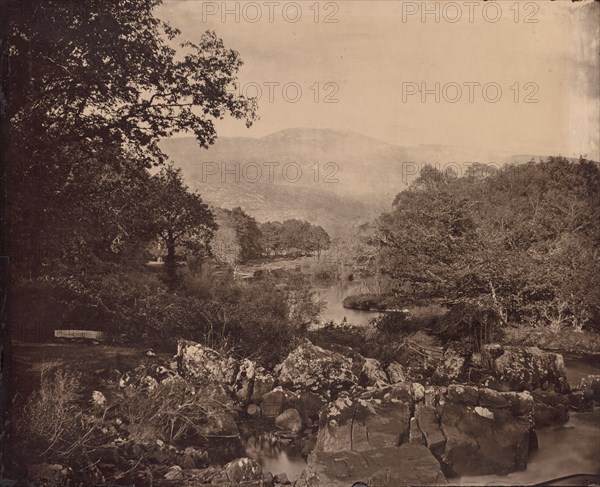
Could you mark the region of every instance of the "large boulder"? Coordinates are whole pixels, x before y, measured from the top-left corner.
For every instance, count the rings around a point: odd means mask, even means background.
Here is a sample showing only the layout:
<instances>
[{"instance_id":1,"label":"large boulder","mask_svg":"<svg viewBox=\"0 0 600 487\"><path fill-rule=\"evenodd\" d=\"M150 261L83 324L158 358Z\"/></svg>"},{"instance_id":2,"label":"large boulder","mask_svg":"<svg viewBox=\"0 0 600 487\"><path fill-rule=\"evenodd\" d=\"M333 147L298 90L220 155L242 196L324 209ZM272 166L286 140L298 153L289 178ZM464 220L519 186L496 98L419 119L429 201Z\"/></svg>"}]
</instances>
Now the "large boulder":
<instances>
[{"instance_id":1,"label":"large boulder","mask_svg":"<svg viewBox=\"0 0 600 487\"><path fill-rule=\"evenodd\" d=\"M296 409L290 408L284 411L276 417L274 421L276 426L280 428L291 432L292 433L298 433L302 431L303 425L302 417Z\"/></svg>"},{"instance_id":2,"label":"large boulder","mask_svg":"<svg viewBox=\"0 0 600 487\"><path fill-rule=\"evenodd\" d=\"M237 399L243 402L248 402L252 397L254 384L255 380L256 364L252 361L248 359L243 359L239 365L238 370L232 389Z\"/></svg>"},{"instance_id":3,"label":"large boulder","mask_svg":"<svg viewBox=\"0 0 600 487\"><path fill-rule=\"evenodd\" d=\"M246 359L239 361L230 356L224 355L204 345L188 340L179 340L175 359L179 375L184 378L193 382L218 383L230 394L242 403L246 403L253 399L257 367L253 361ZM261 370L261 382L267 374ZM262 381L259 386L263 385Z\"/></svg>"},{"instance_id":4,"label":"large boulder","mask_svg":"<svg viewBox=\"0 0 600 487\"><path fill-rule=\"evenodd\" d=\"M244 457L232 461L225 466L223 470L223 473L227 480L235 484L238 484L242 482L255 481L261 482L263 479L263 474L261 466L254 460Z\"/></svg>"},{"instance_id":5,"label":"large boulder","mask_svg":"<svg viewBox=\"0 0 600 487\"><path fill-rule=\"evenodd\" d=\"M420 403L415 406L415 414L416 424L421 432L427 446L437 458L441 458L445 450L446 443L446 439L442 432L439 419L435 407ZM419 438L416 431L412 433L418 443Z\"/></svg>"},{"instance_id":6,"label":"large boulder","mask_svg":"<svg viewBox=\"0 0 600 487\"><path fill-rule=\"evenodd\" d=\"M566 370L562 355L554 353L545 352L536 347L503 346L498 344L483 345L481 352L484 365L488 367L500 385L500 389L504 391L533 391L537 389L549 390L561 393L569 393L569 385L567 381Z\"/></svg>"},{"instance_id":7,"label":"large boulder","mask_svg":"<svg viewBox=\"0 0 600 487\"><path fill-rule=\"evenodd\" d=\"M474 475L505 474L526 468L532 429L532 416L534 408L533 398L529 392L500 394L490 390L479 390L465 386L450 385L445 400L441 403L439 412L441 428L446 441L442 459L450 470L459 475Z\"/></svg>"},{"instance_id":8,"label":"large boulder","mask_svg":"<svg viewBox=\"0 0 600 487\"><path fill-rule=\"evenodd\" d=\"M274 387L275 381L272 375L266 371L261 367L257 367L255 371L253 388L252 393L252 400L255 402L259 402L263 395L271 391Z\"/></svg>"},{"instance_id":9,"label":"large boulder","mask_svg":"<svg viewBox=\"0 0 600 487\"><path fill-rule=\"evenodd\" d=\"M275 368L279 381L283 386L292 390L308 391L315 392L325 397L330 397L348 389L357 383L358 379L352 370L352 360L341 354L323 349L314 345L306 339L301 345L291 352L282 363Z\"/></svg>"},{"instance_id":10,"label":"large boulder","mask_svg":"<svg viewBox=\"0 0 600 487\"><path fill-rule=\"evenodd\" d=\"M571 402L568 396L550 392L537 391L532 393L534 400L534 422L536 427L551 426L561 425L567 422L569 418L569 410L571 407Z\"/></svg>"},{"instance_id":11,"label":"large boulder","mask_svg":"<svg viewBox=\"0 0 600 487\"><path fill-rule=\"evenodd\" d=\"M298 392L289 398L288 399L288 404L299 411L304 421L309 420L318 420L320 411L327 402L322 397L317 394L309 392Z\"/></svg>"},{"instance_id":12,"label":"large boulder","mask_svg":"<svg viewBox=\"0 0 600 487\"><path fill-rule=\"evenodd\" d=\"M262 395L260 403L261 410L263 416L268 417L275 417L279 415L283 410L288 398L287 394L280 388L279 388L272 391Z\"/></svg>"},{"instance_id":13,"label":"large boulder","mask_svg":"<svg viewBox=\"0 0 600 487\"><path fill-rule=\"evenodd\" d=\"M465 378L466 368L466 359L458 354L453 349L447 349L441 361L438 365L432 377L432 381L434 384L447 385Z\"/></svg>"},{"instance_id":14,"label":"large boulder","mask_svg":"<svg viewBox=\"0 0 600 487\"><path fill-rule=\"evenodd\" d=\"M370 386L385 387L388 383L388 377L382 368L380 362L375 359L362 357L360 368L357 374L359 382L359 385L366 387Z\"/></svg>"},{"instance_id":15,"label":"large boulder","mask_svg":"<svg viewBox=\"0 0 600 487\"><path fill-rule=\"evenodd\" d=\"M376 387L384 387L389 384L388 381L388 377L381 367L381 363L373 358L366 358L359 354L354 357L354 361L352 369L358 380L358 385L365 387L375 386Z\"/></svg>"},{"instance_id":16,"label":"large boulder","mask_svg":"<svg viewBox=\"0 0 600 487\"><path fill-rule=\"evenodd\" d=\"M307 467L301 477L296 483L296 487L349 487L360 480L370 487L385 487L430 485L446 485L446 480L441 470L439 462L424 445L406 443L398 447L376 449L358 453L354 451L332 452L315 451L309 455Z\"/></svg>"},{"instance_id":17,"label":"large boulder","mask_svg":"<svg viewBox=\"0 0 600 487\"><path fill-rule=\"evenodd\" d=\"M354 451L365 451L374 449L398 446L409 439L410 421L411 415L410 404L393 397L387 399L352 399L346 396L342 396L323 409L320 416L316 450L327 452Z\"/></svg>"},{"instance_id":18,"label":"large boulder","mask_svg":"<svg viewBox=\"0 0 600 487\"><path fill-rule=\"evenodd\" d=\"M233 385L238 374L239 369L239 365L235 359L229 356L225 356L210 348L195 342L186 340L179 340L178 344L176 358L179 372L184 378L206 381L215 381L228 386Z\"/></svg>"},{"instance_id":19,"label":"large boulder","mask_svg":"<svg viewBox=\"0 0 600 487\"><path fill-rule=\"evenodd\" d=\"M387 376L390 383L393 384L401 382L408 382L408 376L403 366L397 362L393 361L388 366L386 369Z\"/></svg>"}]
</instances>

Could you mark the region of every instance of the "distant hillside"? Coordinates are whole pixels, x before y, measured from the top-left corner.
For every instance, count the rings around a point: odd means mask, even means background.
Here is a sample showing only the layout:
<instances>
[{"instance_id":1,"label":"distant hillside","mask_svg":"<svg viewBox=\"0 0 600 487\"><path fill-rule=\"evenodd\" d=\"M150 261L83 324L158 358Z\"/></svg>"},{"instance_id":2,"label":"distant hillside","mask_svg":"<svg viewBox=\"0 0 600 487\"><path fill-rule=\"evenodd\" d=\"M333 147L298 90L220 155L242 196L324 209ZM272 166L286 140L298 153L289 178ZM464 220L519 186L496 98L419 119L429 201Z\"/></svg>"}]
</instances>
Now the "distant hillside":
<instances>
[{"instance_id":1,"label":"distant hillside","mask_svg":"<svg viewBox=\"0 0 600 487\"><path fill-rule=\"evenodd\" d=\"M452 146L426 145L403 147L390 144L360 134L335 130L294 128L283 130L261 138L239 137L220 137L209 150L200 149L193 137L163 140L161 147L182 170L187 181L193 189L198 189L209 202L227 208L240 206L260 221L291 218L303 218L322 225L330 231L336 226L367 220L388 206L396 194L405 188L418 174L419 169L426 163L435 164L442 168L452 162L459 162L455 167L462 171L471 162L496 162L499 166L511 161L522 162L525 156L512 156L500 153L480 153Z\"/></svg>"}]
</instances>

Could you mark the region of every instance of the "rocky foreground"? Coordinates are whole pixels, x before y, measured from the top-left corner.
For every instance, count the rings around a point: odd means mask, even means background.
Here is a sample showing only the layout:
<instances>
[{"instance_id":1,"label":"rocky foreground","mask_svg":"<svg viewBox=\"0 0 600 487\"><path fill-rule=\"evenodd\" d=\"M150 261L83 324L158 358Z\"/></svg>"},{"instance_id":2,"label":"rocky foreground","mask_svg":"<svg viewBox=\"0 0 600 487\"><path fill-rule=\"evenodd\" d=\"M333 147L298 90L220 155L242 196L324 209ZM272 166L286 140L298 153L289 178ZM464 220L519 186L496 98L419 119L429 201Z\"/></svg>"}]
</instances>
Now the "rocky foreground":
<instances>
[{"instance_id":1,"label":"rocky foreground","mask_svg":"<svg viewBox=\"0 0 600 487\"><path fill-rule=\"evenodd\" d=\"M203 399L223 408L211 407L209 416L194 428L194 436L168 441L164 438L138 434L118 417L108 418L106 428L114 434L116 447L122 441L121 463L114 459L103 464L115 479L137 457L139 466L121 477L155 485L275 486L291 484L284 472L264 472L255 460L243 456L239 433L252 423L278 429L298 444L308 463L303 473L295 483L296 487L346 486L360 480L370 486L445 485L449 476L503 474L527 468L529 452L537 447L536 428L566 423L570 411L591 410L600 400L600 376L589 376L574 391L569 388L562 356L532 347L485 346L480 353L465 357L448 349L440 359L423 354L419 363L405 365L393 362L383 369L379 362L349 351L335 352L323 349L306 340L270 372L247 360L237 360L194 342L180 341L176 355L171 362L145 364L119 377L117 388L123 391L156 391L168 384L181 384L189 395L200 395L197 407L202 407ZM60 465L41 464L29 466L29 479L49 485L62 485L73 472ZM110 402L111 389L94 391L92 402L95 408ZM216 466L213 450L217 447L232 460L223 466Z\"/></svg>"}]
</instances>

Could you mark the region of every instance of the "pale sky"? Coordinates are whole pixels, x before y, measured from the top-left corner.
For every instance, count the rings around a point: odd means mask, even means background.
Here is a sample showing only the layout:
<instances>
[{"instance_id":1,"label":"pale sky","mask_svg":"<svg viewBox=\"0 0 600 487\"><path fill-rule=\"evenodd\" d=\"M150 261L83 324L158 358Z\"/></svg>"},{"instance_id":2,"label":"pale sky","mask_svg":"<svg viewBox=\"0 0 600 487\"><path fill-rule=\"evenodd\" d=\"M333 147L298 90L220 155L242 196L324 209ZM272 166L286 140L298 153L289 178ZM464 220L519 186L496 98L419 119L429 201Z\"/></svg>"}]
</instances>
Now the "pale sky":
<instances>
[{"instance_id":1,"label":"pale sky","mask_svg":"<svg viewBox=\"0 0 600 487\"><path fill-rule=\"evenodd\" d=\"M226 120L217 124L218 135L259 137L290 127L330 128L353 131L399 145L440 144L517 153L584 155L599 160L600 103L598 90L600 3L594 2L501 0L497 2L461 1L452 2L387 0L302 1L208 2L193 0L166 0L158 15L180 29L185 39L197 40L206 29L215 30L228 47L239 51L244 62L238 78L249 96L257 94L256 85L263 89L258 111L261 119L249 130L239 121ZM432 91L423 104L420 93L408 94L423 84ZM326 94L338 103L324 103ZM487 102L481 90L487 84ZM274 98L269 101L269 82ZM302 16L297 22L292 22L300 11ZM324 21L327 15L337 23ZM421 18L426 9L432 12Z\"/></svg>"}]
</instances>

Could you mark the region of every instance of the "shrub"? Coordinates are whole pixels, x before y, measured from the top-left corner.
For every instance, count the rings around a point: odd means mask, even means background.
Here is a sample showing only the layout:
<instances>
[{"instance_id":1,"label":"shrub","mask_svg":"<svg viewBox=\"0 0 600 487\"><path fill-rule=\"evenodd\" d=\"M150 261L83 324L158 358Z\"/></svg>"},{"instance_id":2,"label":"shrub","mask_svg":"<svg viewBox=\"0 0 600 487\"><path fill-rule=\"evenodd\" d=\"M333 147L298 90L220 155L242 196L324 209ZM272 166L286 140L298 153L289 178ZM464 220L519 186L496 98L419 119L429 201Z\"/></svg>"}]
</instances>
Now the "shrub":
<instances>
[{"instance_id":1,"label":"shrub","mask_svg":"<svg viewBox=\"0 0 600 487\"><path fill-rule=\"evenodd\" d=\"M92 482L98 481L94 475L97 470L90 455L100 447L108 443L105 417L106 409L100 417L86 413L82 400L80 378L78 374L67 370L52 370L48 368L42 371L39 389L27 400L15 423L15 440L13 457L21 466L42 463L52 463L70 466L82 479Z\"/></svg>"},{"instance_id":2,"label":"shrub","mask_svg":"<svg viewBox=\"0 0 600 487\"><path fill-rule=\"evenodd\" d=\"M397 312L393 312L389 313L385 313L370 320L370 323L378 333L389 334L410 333L419 329L420 325L411 319L407 313Z\"/></svg>"},{"instance_id":3,"label":"shrub","mask_svg":"<svg viewBox=\"0 0 600 487\"><path fill-rule=\"evenodd\" d=\"M451 308L447 314L440 318L436 333L443 341L461 342L461 347L466 353L468 348L472 351L478 351L483 344L497 341L502 337L503 333L499 316L494 310L487 307L482 307L468 303L459 303Z\"/></svg>"},{"instance_id":4,"label":"shrub","mask_svg":"<svg viewBox=\"0 0 600 487\"><path fill-rule=\"evenodd\" d=\"M77 374L69 371L61 370L53 371L46 367L41 373L41 381L39 389L27 400L23 409L23 414L18 424L23 438L34 451L51 454L56 453L60 455L69 451L71 446L76 443L81 432L83 413L79 405L80 397L80 380Z\"/></svg>"},{"instance_id":5,"label":"shrub","mask_svg":"<svg viewBox=\"0 0 600 487\"><path fill-rule=\"evenodd\" d=\"M365 310L392 310L403 306L396 297L387 295L380 295L366 293L362 294L347 296L343 301L343 306L347 308Z\"/></svg>"},{"instance_id":6,"label":"shrub","mask_svg":"<svg viewBox=\"0 0 600 487\"><path fill-rule=\"evenodd\" d=\"M130 387L115 394L114 414L123 419L129 432L129 439L133 441L143 441L161 439L170 443L202 437L208 431L214 431L220 428L221 412L231 408L229 400L216 385L204 384L198 388L182 379L179 380L165 381L152 388Z\"/></svg>"},{"instance_id":7,"label":"shrub","mask_svg":"<svg viewBox=\"0 0 600 487\"><path fill-rule=\"evenodd\" d=\"M348 324L339 324L332 321L320 328L309 332L309 339L316 345L328 349L332 349L338 346L343 346L351 348L362 353L366 344L367 330L365 327L361 327Z\"/></svg>"}]
</instances>

